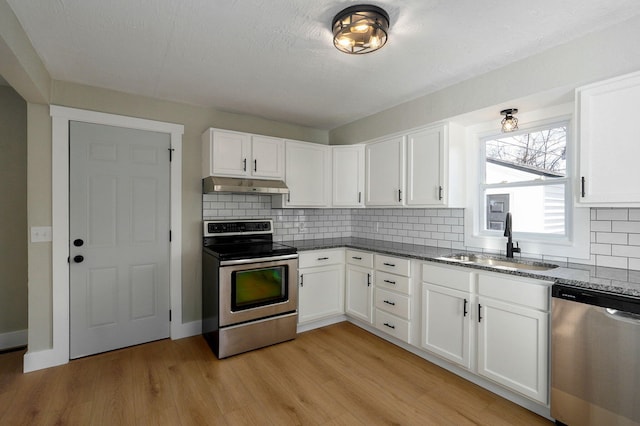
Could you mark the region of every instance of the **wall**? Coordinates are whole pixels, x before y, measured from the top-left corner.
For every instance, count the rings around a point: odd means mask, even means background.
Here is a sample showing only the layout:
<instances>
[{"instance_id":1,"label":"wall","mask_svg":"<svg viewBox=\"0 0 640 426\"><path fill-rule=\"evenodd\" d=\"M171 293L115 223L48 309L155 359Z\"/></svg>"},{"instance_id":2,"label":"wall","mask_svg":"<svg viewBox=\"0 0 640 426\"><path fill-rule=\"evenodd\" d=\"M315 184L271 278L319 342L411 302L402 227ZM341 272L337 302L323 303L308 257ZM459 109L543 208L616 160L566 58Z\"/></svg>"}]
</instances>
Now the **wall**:
<instances>
[{"instance_id":1,"label":"wall","mask_svg":"<svg viewBox=\"0 0 640 426\"><path fill-rule=\"evenodd\" d=\"M2 335L9 332L22 331L26 339L27 321L27 104L10 86L0 86L0 201L0 270L0 350L4 347Z\"/></svg>"},{"instance_id":2,"label":"wall","mask_svg":"<svg viewBox=\"0 0 640 426\"><path fill-rule=\"evenodd\" d=\"M330 136L330 144L348 144L365 141L386 135L474 112L483 111L477 122L500 118L498 112L503 108L518 107L521 112L572 100L575 87L591 82L631 72L640 69L640 43L623 42L640 39L640 17L635 17L614 27L594 33L480 76L462 82L439 91L396 106L332 130Z\"/></svg>"}]
</instances>

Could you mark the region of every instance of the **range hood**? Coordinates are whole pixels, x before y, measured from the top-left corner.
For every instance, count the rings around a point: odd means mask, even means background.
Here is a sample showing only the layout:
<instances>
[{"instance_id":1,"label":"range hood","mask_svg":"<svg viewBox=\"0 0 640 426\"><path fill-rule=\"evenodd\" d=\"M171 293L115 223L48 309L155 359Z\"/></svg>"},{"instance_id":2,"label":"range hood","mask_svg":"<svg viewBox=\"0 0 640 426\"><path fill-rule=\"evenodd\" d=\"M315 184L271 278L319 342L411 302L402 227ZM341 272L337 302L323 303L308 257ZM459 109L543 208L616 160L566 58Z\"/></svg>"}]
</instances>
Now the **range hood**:
<instances>
[{"instance_id":1,"label":"range hood","mask_svg":"<svg viewBox=\"0 0 640 426\"><path fill-rule=\"evenodd\" d=\"M235 178L214 176L203 178L203 193L221 192L250 193L284 194L288 194L289 190L284 181L280 180L251 179Z\"/></svg>"}]
</instances>

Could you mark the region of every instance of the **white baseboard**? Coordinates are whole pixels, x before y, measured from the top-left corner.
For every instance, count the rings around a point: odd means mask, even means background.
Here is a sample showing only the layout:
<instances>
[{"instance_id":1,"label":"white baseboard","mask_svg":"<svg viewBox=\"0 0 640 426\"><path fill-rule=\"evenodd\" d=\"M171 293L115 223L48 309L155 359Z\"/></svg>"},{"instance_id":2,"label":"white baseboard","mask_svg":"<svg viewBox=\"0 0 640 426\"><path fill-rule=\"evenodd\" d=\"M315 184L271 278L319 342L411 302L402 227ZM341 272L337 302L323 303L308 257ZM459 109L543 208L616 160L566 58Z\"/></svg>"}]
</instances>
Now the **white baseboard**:
<instances>
[{"instance_id":1,"label":"white baseboard","mask_svg":"<svg viewBox=\"0 0 640 426\"><path fill-rule=\"evenodd\" d=\"M8 332L4 333L0 333L0 350L12 349L17 347L26 346L28 341L28 334L27 330L19 330L17 331Z\"/></svg>"},{"instance_id":2,"label":"white baseboard","mask_svg":"<svg viewBox=\"0 0 640 426\"><path fill-rule=\"evenodd\" d=\"M67 351L61 351L53 349L44 350L33 352L27 352L23 358L23 372L26 373L56 366L66 364L69 362Z\"/></svg>"},{"instance_id":3,"label":"white baseboard","mask_svg":"<svg viewBox=\"0 0 640 426\"><path fill-rule=\"evenodd\" d=\"M318 328L323 327L337 323L342 322L347 320L347 315L337 315L339 316L332 317L304 323L297 326L297 333L301 333Z\"/></svg>"},{"instance_id":4,"label":"white baseboard","mask_svg":"<svg viewBox=\"0 0 640 426\"><path fill-rule=\"evenodd\" d=\"M196 321L186 323L171 325L171 339L175 340L202 334L202 323L201 319Z\"/></svg>"}]
</instances>

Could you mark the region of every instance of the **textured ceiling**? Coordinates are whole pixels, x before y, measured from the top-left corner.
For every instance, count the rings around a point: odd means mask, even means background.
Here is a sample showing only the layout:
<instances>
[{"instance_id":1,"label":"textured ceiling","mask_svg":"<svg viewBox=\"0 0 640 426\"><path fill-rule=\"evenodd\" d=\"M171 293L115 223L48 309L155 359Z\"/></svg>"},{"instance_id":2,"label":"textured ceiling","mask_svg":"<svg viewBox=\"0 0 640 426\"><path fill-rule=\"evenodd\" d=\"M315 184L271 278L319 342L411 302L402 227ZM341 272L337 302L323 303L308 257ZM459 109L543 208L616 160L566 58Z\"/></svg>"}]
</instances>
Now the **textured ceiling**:
<instances>
[{"instance_id":1,"label":"textured ceiling","mask_svg":"<svg viewBox=\"0 0 640 426\"><path fill-rule=\"evenodd\" d=\"M509 2L492 0L432 0L374 1L390 13L391 25L388 43L382 50L362 56L345 55L333 47L330 26L332 17L343 8L359 2L320 0L8 0L52 78L152 97L217 108L320 129L331 129L510 63L640 14L640 0L514 0Z\"/></svg>"}]
</instances>

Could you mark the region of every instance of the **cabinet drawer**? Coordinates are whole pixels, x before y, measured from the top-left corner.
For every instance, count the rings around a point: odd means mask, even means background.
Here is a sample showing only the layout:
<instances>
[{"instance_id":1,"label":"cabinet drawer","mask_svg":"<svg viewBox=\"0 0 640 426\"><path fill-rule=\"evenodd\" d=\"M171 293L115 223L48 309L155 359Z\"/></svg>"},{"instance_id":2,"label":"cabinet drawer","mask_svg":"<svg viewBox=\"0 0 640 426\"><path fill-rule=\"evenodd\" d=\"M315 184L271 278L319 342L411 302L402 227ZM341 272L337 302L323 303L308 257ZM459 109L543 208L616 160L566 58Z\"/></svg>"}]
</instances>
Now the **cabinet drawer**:
<instances>
[{"instance_id":1,"label":"cabinet drawer","mask_svg":"<svg viewBox=\"0 0 640 426\"><path fill-rule=\"evenodd\" d=\"M478 281L478 293L481 295L504 301L545 311L549 311L549 295L550 287L552 283L539 280L526 279L510 276L503 276L491 274L479 274Z\"/></svg>"},{"instance_id":2,"label":"cabinet drawer","mask_svg":"<svg viewBox=\"0 0 640 426\"><path fill-rule=\"evenodd\" d=\"M406 277L388 273L382 272L375 272L375 282L376 286L393 290L409 295L411 293L410 288L410 279Z\"/></svg>"},{"instance_id":3,"label":"cabinet drawer","mask_svg":"<svg viewBox=\"0 0 640 426\"><path fill-rule=\"evenodd\" d=\"M445 267L436 265L432 263L425 263L422 267L422 281L442 286L449 288L466 292L473 292L473 273L470 271L453 267Z\"/></svg>"},{"instance_id":4,"label":"cabinet drawer","mask_svg":"<svg viewBox=\"0 0 640 426\"><path fill-rule=\"evenodd\" d=\"M399 339L409 343L409 321L401 319L397 317L379 309L376 309L376 319L375 323L377 328Z\"/></svg>"},{"instance_id":5,"label":"cabinet drawer","mask_svg":"<svg viewBox=\"0 0 640 426\"><path fill-rule=\"evenodd\" d=\"M410 298L396 293L378 288L375 291L375 303L377 308L408 320L411 319L410 314Z\"/></svg>"},{"instance_id":6,"label":"cabinet drawer","mask_svg":"<svg viewBox=\"0 0 640 426\"><path fill-rule=\"evenodd\" d=\"M320 250L301 252L299 254L299 268L321 266L333 264L344 263L344 249L330 249L328 250Z\"/></svg>"},{"instance_id":7,"label":"cabinet drawer","mask_svg":"<svg viewBox=\"0 0 640 426\"><path fill-rule=\"evenodd\" d=\"M373 255L374 254L355 250L349 250L349 248L346 252L346 262L353 265L357 265L369 268L373 268Z\"/></svg>"},{"instance_id":8,"label":"cabinet drawer","mask_svg":"<svg viewBox=\"0 0 640 426\"><path fill-rule=\"evenodd\" d=\"M375 269L381 271L390 272L394 274L402 275L408 277L410 276L410 260L406 259L383 255L379 255L375 254Z\"/></svg>"}]
</instances>

